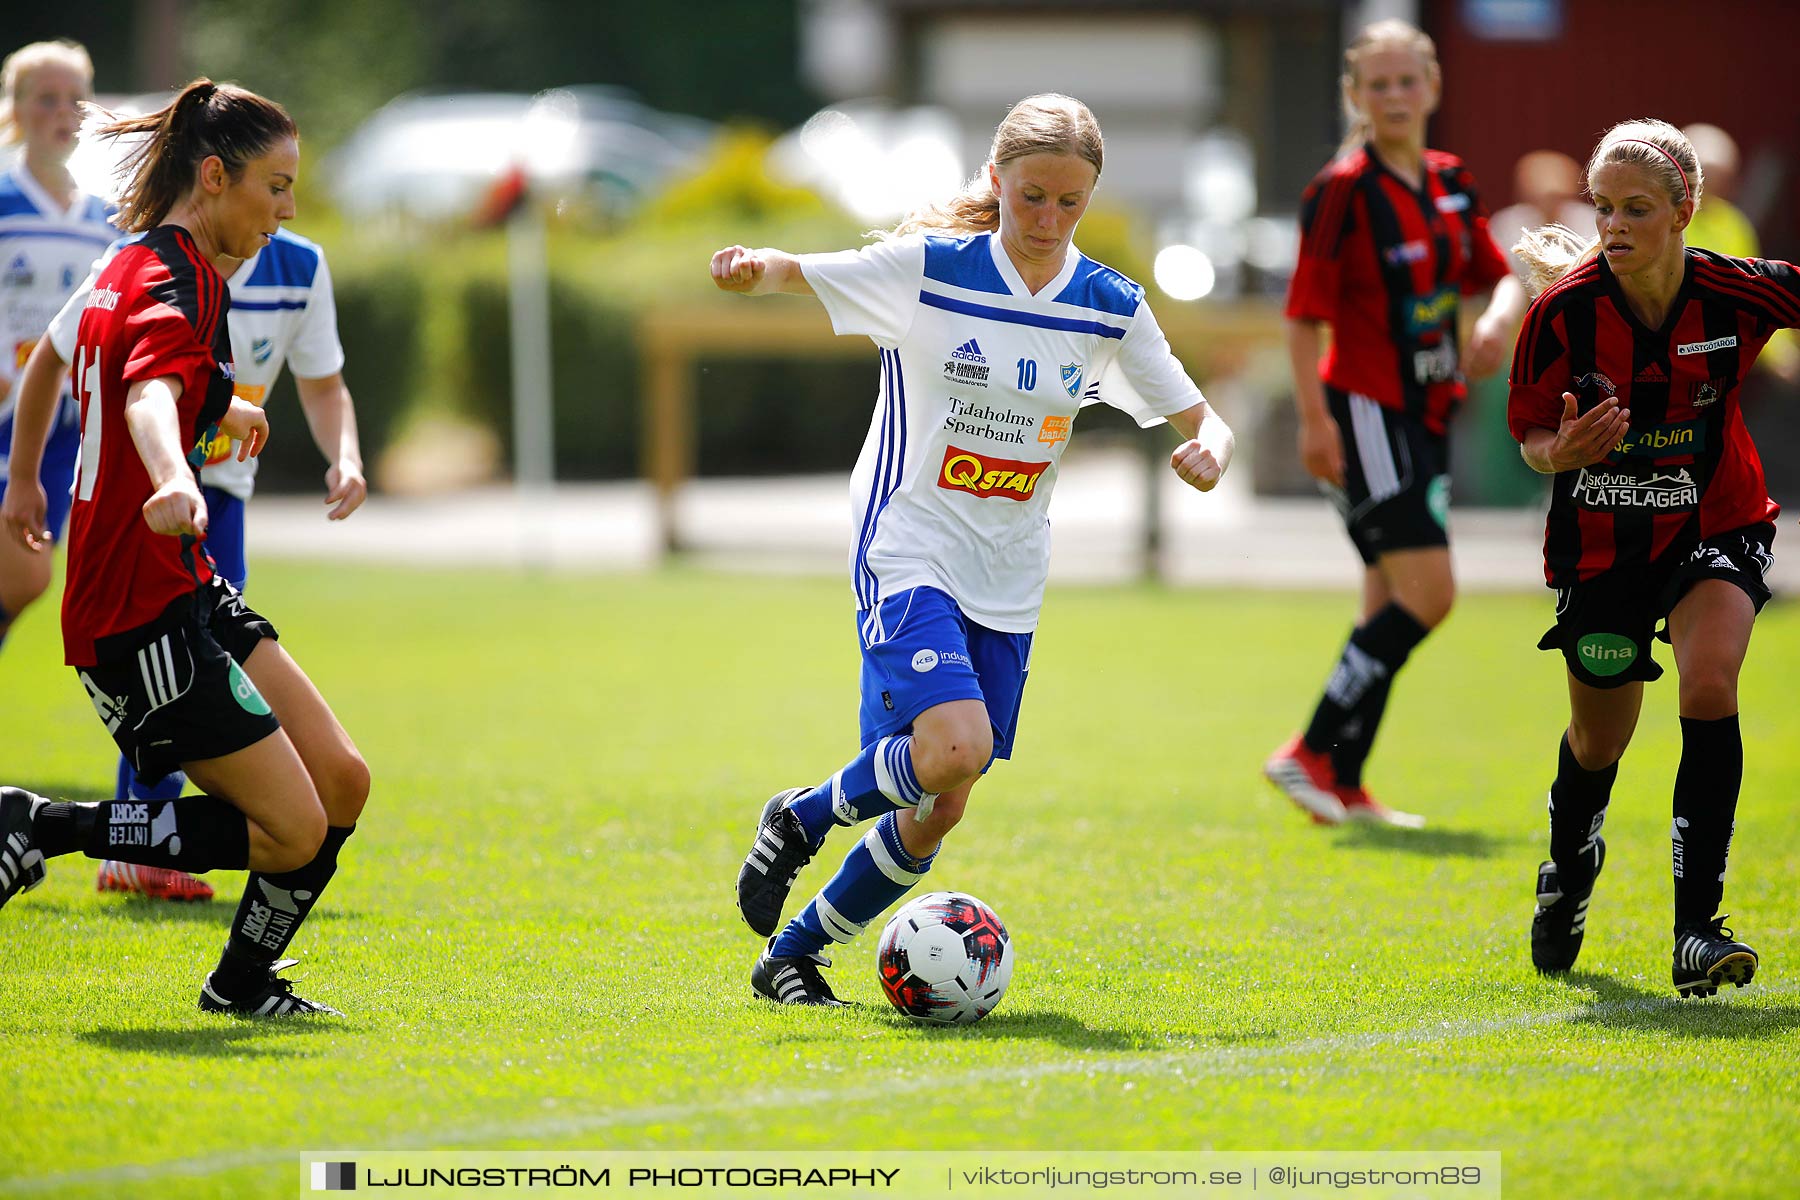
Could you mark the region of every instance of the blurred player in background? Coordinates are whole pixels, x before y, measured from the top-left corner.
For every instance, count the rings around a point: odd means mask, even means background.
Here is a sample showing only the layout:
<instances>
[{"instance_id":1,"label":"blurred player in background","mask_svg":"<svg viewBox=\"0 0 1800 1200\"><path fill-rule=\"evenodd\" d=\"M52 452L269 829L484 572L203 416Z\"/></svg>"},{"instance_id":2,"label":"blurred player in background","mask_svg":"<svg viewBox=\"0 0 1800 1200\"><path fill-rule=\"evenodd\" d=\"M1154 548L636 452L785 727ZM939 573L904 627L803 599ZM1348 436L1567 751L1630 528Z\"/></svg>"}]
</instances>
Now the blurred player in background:
<instances>
[{"instance_id":1,"label":"blurred player in background","mask_svg":"<svg viewBox=\"0 0 1800 1200\"><path fill-rule=\"evenodd\" d=\"M299 138L282 107L237 87L198 79L162 111L106 125L101 136L134 139L119 224L145 236L119 250L93 285L79 323L74 372L83 420L63 608L64 650L107 729L144 779L184 769L205 794L151 802L55 803L16 788L0 789L0 904L43 880L47 858L76 853L186 871L251 869L220 960L200 990L201 1009L250 1017L335 1011L294 994L281 955L335 873L340 852L366 802L370 782L364 761L316 688L200 548L209 515L194 470L220 432L240 441L244 459L259 451L269 428L261 408L233 394L227 287L220 271L269 247L281 223L292 216ZM40 549L44 498L32 485L51 414L34 398L18 410L10 491L0 512L4 535Z\"/></svg>"},{"instance_id":2,"label":"blurred player in background","mask_svg":"<svg viewBox=\"0 0 1800 1200\"><path fill-rule=\"evenodd\" d=\"M329 465L325 476L327 517L338 521L357 509L367 494L351 396L341 373L344 357L337 335L331 278L320 247L281 228L265 247L229 272L231 304L228 322L235 367L235 394L261 407L286 363L294 375L297 392L314 440ZM257 460L239 460L230 438L220 435L210 444L199 477L210 518L203 546L219 572L241 591L247 584L244 508L254 489ZM52 386L66 375L66 363L73 358L77 329L94 279L110 260L110 254L72 295L51 324L44 345L21 379L21 391ZM107 860L98 870L97 887L174 900L207 900L214 894L209 884L183 872ZM179 770L160 780L140 780L126 757L119 757L115 799L170 799L180 795L186 780Z\"/></svg>"},{"instance_id":3,"label":"blurred player in background","mask_svg":"<svg viewBox=\"0 0 1800 1200\"><path fill-rule=\"evenodd\" d=\"M1104 159L1100 128L1084 104L1053 93L1020 101L999 124L987 167L950 203L914 214L878 243L859 250L799 256L733 245L712 256L711 277L726 292L813 294L824 305L838 334L868 336L880 348L882 372L875 413L852 482L855 540L850 561L861 652L861 753L818 786L787 789L768 800L738 881L739 909L755 933L770 937L751 974L754 990L778 1004L839 1004L820 972L829 943L849 941L927 874L944 835L962 819L971 789L995 758L1010 758L1048 566L1047 504L1073 420L1110 368L1125 382L1104 396L1148 425L1165 418L1184 438L1170 462L1184 482L1211 490L1230 460L1234 439L1172 355L1138 284L1075 250L1071 238L1094 192ZM817 896L776 935L788 891L833 826L876 821Z\"/></svg>"},{"instance_id":4,"label":"blurred player in background","mask_svg":"<svg viewBox=\"0 0 1800 1200\"><path fill-rule=\"evenodd\" d=\"M1760 459L1740 414L1739 387L1774 330L1800 325L1800 272L1791 264L1733 257L1684 246L1684 234L1704 193L1703 171L1689 141L1661 121L1633 121L1611 128L1591 156L1586 178L1595 206L1597 241L1558 227L1528 233L1520 251L1534 266L1533 289L1543 291L1528 312L1513 360L1508 422L1528 465L1555 478L1545 540L1546 579L1557 592L1556 622L1538 646L1565 656L1571 714L1550 793L1550 859L1539 867L1531 955L1540 971L1567 971L1580 953L1592 891L1607 854L1601 833L1613 781L1639 718L1644 683L1662 675L1651 654L1653 638L1670 643L1678 672L1681 756L1673 787L1674 985L1681 995L1712 995L1722 983L1748 984L1759 961L1718 916L1744 763L1736 687L1757 614L1771 594L1765 581L1778 507L1767 494Z\"/></svg>"},{"instance_id":5,"label":"blurred player in background","mask_svg":"<svg viewBox=\"0 0 1800 1200\"><path fill-rule=\"evenodd\" d=\"M38 42L13 51L0 67L0 142L22 144L16 161L0 178L0 472L4 472L10 451L17 376L57 310L119 231L109 222L112 210L100 199L80 192L67 168L82 119L80 104L92 96L93 67L85 49L73 42ZM41 457L37 481L48 499L45 518L38 532L52 543L62 538L80 439L78 408L65 373L51 381L55 406L49 442ZM51 575L50 555L31 552L13 539L0 537L0 644L18 615L47 589ZM5 496L6 479L0 476L0 499Z\"/></svg>"},{"instance_id":6,"label":"blurred player in background","mask_svg":"<svg viewBox=\"0 0 1800 1200\"><path fill-rule=\"evenodd\" d=\"M1361 614L1307 726L1265 762L1265 776L1318 823L1335 824L1349 818L1416 827L1423 819L1391 810L1371 797L1361 779L1397 671L1451 608L1455 588L1448 545L1448 421L1465 394L1464 376L1489 374L1501 365L1526 296L1491 237L1473 179L1457 157L1424 147L1425 127L1441 93L1433 41L1407 23L1389 20L1369 26L1347 48L1341 88L1351 127L1343 152L1309 186L1302 203L1302 243L1286 307L1303 464L1337 505L1364 565ZM1492 301L1474 327L1466 355L1459 350L1459 297L1493 288ZM1331 348L1320 363L1321 325L1332 326Z\"/></svg>"}]
</instances>

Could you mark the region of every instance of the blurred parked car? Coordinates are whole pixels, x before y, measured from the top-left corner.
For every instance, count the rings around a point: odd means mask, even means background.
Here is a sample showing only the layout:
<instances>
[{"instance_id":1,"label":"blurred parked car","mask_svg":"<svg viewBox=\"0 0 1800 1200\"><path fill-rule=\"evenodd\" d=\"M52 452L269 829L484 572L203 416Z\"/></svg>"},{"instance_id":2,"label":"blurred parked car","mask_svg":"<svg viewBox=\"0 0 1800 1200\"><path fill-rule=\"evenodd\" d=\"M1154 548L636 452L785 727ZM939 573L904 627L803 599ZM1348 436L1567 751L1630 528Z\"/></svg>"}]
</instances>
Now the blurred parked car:
<instances>
[{"instance_id":1,"label":"blurred parked car","mask_svg":"<svg viewBox=\"0 0 1800 1200\"><path fill-rule=\"evenodd\" d=\"M696 164L714 137L713 123L653 110L622 89L595 85L553 89L534 97L513 93L408 93L383 106L326 158L324 167L333 201L351 218L392 214L432 221L462 218L476 209L504 175L520 168L534 189L611 219L625 215L671 176Z\"/></svg>"}]
</instances>

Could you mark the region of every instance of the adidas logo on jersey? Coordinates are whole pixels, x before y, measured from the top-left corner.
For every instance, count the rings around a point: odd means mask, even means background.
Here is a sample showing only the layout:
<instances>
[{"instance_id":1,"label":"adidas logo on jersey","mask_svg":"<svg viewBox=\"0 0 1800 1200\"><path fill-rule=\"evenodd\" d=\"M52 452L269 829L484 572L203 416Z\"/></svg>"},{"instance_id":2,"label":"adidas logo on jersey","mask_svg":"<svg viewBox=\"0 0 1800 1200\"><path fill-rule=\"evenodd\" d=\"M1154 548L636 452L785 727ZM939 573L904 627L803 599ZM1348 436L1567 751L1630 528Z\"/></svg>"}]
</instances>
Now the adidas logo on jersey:
<instances>
[{"instance_id":1,"label":"adidas logo on jersey","mask_svg":"<svg viewBox=\"0 0 1800 1200\"><path fill-rule=\"evenodd\" d=\"M981 364L985 364L987 360L983 355L976 340L972 338L954 350L951 356L953 360L958 360Z\"/></svg>"},{"instance_id":2,"label":"adidas logo on jersey","mask_svg":"<svg viewBox=\"0 0 1800 1200\"><path fill-rule=\"evenodd\" d=\"M1633 383L1667 383L1670 379L1659 363L1652 362L1641 369L1634 375Z\"/></svg>"}]
</instances>

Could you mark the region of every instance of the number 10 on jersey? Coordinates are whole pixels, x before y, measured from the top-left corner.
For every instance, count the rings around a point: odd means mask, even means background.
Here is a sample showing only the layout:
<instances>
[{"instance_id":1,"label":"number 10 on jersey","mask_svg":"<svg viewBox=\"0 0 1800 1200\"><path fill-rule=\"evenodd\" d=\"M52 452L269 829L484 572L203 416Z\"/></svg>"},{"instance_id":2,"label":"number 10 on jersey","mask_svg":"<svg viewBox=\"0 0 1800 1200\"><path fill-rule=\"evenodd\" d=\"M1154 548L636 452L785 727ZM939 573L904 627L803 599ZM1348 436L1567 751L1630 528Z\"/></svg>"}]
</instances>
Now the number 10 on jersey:
<instances>
[{"instance_id":1,"label":"number 10 on jersey","mask_svg":"<svg viewBox=\"0 0 1800 1200\"><path fill-rule=\"evenodd\" d=\"M1035 360L1022 358L1017 361L1018 376L1017 381L1017 388L1021 391L1030 391L1035 389L1035 385L1037 372Z\"/></svg>"}]
</instances>

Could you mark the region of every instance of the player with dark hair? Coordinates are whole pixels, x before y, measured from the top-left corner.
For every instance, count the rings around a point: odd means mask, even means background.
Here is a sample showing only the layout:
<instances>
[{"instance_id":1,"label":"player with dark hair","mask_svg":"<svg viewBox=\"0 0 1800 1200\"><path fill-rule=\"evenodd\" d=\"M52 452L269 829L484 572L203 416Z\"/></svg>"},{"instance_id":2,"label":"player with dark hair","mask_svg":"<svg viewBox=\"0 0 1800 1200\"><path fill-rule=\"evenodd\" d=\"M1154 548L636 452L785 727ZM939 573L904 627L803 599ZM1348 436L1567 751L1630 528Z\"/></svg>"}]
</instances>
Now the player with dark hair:
<instances>
[{"instance_id":1,"label":"player with dark hair","mask_svg":"<svg viewBox=\"0 0 1800 1200\"><path fill-rule=\"evenodd\" d=\"M219 267L263 250L294 211L292 191L298 170L298 131L281 106L240 88L199 79L160 112L107 124L101 136L135 138L119 225L144 237L120 249L95 282L80 321L73 365L84 430L76 478L63 613L64 650L107 729L142 778L182 768L205 794L171 800L56 803L17 788L0 789L0 904L43 881L46 859L72 853L187 871L248 868L251 873L221 957L200 991L201 1009L248 1016L335 1012L294 994L281 955L337 870L338 855L368 797L368 769L316 688L276 640L276 632L213 568L201 545L209 519L193 468L217 434L234 438L245 460L259 451L269 429L261 408L233 395L227 288ZM36 463L15 461L1 519L5 535L39 546L44 493L35 484ZM33 403L18 411L15 451L31 458L41 450L51 414Z\"/></svg>"},{"instance_id":2,"label":"player with dark hair","mask_svg":"<svg viewBox=\"0 0 1800 1200\"><path fill-rule=\"evenodd\" d=\"M1765 581L1777 514L1739 407L1739 387L1773 332L1800 325L1800 271L1789 263L1737 258L1685 246L1684 234L1704 191L1693 145L1671 124L1646 120L1617 124L1599 142L1585 173L1595 208L1597 241L1558 226L1527 233L1516 250L1533 269L1534 301L1514 352L1508 417L1526 463L1554 479L1545 543L1546 579L1557 594L1556 622L1538 646L1565 656L1571 713L1550 792L1550 858L1539 867L1531 940L1533 963L1546 973L1570 970L1581 948L1591 895L1607 854L1601 833L1613 783L1641 711L1643 685L1663 673L1652 657L1653 638L1670 643L1678 672L1682 750L1673 786L1674 984L1680 995L1713 995L1722 983L1747 984L1759 966L1755 950L1736 939L1718 914L1743 770L1737 684L1757 614L1771 594Z\"/></svg>"},{"instance_id":3,"label":"player with dark hair","mask_svg":"<svg viewBox=\"0 0 1800 1200\"><path fill-rule=\"evenodd\" d=\"M1133 411L1143 425L1166 419L1185 439L1170 458L1178 478L1209 491L1229 464L1234 439L1171 353L1138 284L1075 250L1072 237L1099 180L1104 150L1098 123L1085 104L1049 93L1016 103L995 132L990 159L959 196L910 216L878 243L859 250L797 256L777 250L729 246L712 256L711 277L726 292L815 295L841 335L868 335L881 350L882 385L852 487L856 536L850 557L862 662L861 752L821 784L782 791L767 801L738 879L738 903L747 925L769 939L751 974L756 992L780 1004L838 1004L820 973L829 944L849 941L930 871L942 839L962 818L972 789L995 758L1010 758L1049 564L1049 494L1078 409L1096 396ZM834 826L874 822L813 900L777 933L788 890ZM1115 374L1131 386L1112 390L1101 379Z\"/></svg>"},{"instance_id":4,"label":"player with dark hair","mask_svg":"<svg viewBox=\"0 0 1800 1200\"><path fill-rule=\"evenodd\" d=\"M1456 156L1424 147L1425 123L1437 104L1441 79L1432 39L1405 22L1389 20L1368 27L1347 48L1341 85L1351 130L1342 152L1309 186L1302 201L1302 244L1286 307L1302 463L1338 507L1363 564L1361 617L1331 672L1308 725L1265 762L1264 773L1288 798L1324 825L1355 819L1417 827L1423 818L1393 811L1371 797L1361 779L1395 676L1419 643L1448 615L1455 593L1448 543L1448 420L1465 395L1464 374L1485 375L1500 368L1510 330L1524 308L1524 293L1487 231L1487 217L1471 176ZM1459 297L1491 289L1494 298L1475 326L1466 357L1459 350ZM1332 328L1330 351L1320 363L1321 324Z\"/></svg>"},{"instance_id":5,"label":"player with dark hair","mask_svg":"<svg viewBox=\"0 0 1800 1200\"><path fill-rule=\"evenodd\" d=\"M283 228L249 259L224 263L231 302L227 316L234 363L233 393L261 407L285 366L290 368L307 425L328 465L325 478L328 518L338 521L358 509L366 494L353 402L342 374L344 356L336 331L334 293L322 248ZM213 440L197 472L209 518L204 547L214 566L239 592L246 588L245 507L254 489L257 459L239 460L230 438L221 435ZM67 380L81 317L98 273L110 263L114 248L67 299L21 374L17 389L21 398L34 389L54 390ZM207 901L214 893L209 883L186 872L109 860L97 869L98 890L133 893L176 901ZM119 755L115 799L160 800L179 797L187 781L178 770L159 780L139 778L128 757Z\"/></svg>"}]
</instances>

